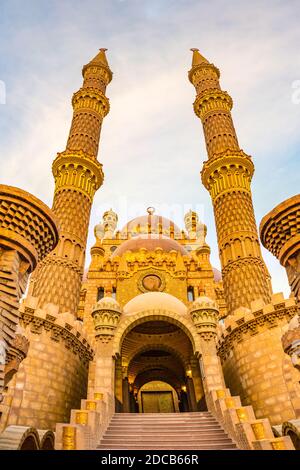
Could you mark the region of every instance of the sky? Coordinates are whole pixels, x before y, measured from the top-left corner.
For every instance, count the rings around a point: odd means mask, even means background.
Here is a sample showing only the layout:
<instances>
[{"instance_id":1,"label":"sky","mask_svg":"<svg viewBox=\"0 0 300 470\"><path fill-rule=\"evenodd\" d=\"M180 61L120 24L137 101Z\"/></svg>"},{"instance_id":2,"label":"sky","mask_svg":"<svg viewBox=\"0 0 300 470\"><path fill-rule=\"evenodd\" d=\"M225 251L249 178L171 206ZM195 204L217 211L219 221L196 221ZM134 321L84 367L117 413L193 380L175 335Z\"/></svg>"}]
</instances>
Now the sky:
<instances>
[{"instance_id":1,"label":"sky","mask_svg":"<svg viewBox=\"0 0 300 470\"><path fill-rule=\"evenodd\" d=\"M201 123L192 110L196 92L186 76L191 64L191 47L198 47L203 55L221 70L221 88L228 91L234 102L232 114L241 148L252 157L256 168L252 183L253 199L257 223L277 204L299 192L300 110L300 0L233 1L227 0L33 0L0 0L0 183L19 187L30 192L51 206L55 187L50 167L58 151L64 151L72 117L71 96L80 88L82 81L81 68L97 54L99 48L106 47L113 78L107 89L111 109L103 124L98 159L103 165L105 180L95 197L91 217L87 253L94 242L93 226L100 221L105 210L112 208L119 214L119 229L131 218L146 213L147 206L154 206L157 213L170 218L184 229L183 217L189 208L196 210L208 228L207 240L212 250L211 259L213 266L220 267L211 199L200 179L202 164L207 158ZM271 274L274 292L283 292L288 297L289 289L285 271L269 252L263 248L263 255Z\"/></svg>"}]
</instances>

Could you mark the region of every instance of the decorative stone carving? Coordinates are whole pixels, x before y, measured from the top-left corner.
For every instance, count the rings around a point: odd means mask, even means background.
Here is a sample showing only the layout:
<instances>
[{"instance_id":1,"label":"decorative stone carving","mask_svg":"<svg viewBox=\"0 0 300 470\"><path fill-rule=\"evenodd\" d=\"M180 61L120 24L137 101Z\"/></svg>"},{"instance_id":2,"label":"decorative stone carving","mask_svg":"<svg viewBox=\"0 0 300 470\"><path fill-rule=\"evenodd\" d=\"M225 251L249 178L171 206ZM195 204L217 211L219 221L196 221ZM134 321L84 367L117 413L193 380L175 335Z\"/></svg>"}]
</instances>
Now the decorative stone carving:
<instances>
[{"instance_id":1,"label":"decorative stone carving","mask_svg":"<svg viewBox=\"0 0 300 470\"><path fill-rule=\"evenodd\" d=\"M120 306L116 300L111 297L104 297L96 304L92 311L92 315L94 322L95 333L96 339L100 340L103 343L107 343L113 338L115 330L119 322L120 316L122 312Z\"/></svg>"},{"instance_id":2,"label":"decorative stone carving","mask_svg":"<svg viewBox=\"0 0 300 470\"><path fill-rule=\"evenodd\" d=\"M189 310L189 312L196 327L198 332L205 340L209 341L217 335L216 331L219 311L216 302L208 297L203 296L197 298L193 303Z\"/></svg>"}]
</instances>

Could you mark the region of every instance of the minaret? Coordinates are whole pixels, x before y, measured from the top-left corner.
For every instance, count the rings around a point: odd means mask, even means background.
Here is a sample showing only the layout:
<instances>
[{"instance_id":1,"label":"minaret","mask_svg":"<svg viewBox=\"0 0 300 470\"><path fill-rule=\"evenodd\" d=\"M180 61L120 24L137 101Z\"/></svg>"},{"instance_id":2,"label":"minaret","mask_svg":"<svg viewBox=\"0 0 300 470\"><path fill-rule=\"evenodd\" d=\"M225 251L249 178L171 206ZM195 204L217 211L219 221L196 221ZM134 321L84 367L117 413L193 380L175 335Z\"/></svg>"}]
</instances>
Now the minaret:
<instances>
[{"instance_id":1,"label":"minaret","mask_svg":"<svg viewBox=\"0 0 300 470\"><path fill-rule=\"evenodd\" d=\"M33 280L32 295L39 297L40 306L49 302L59 305L61 312L68 311L74 314L77 310L84 264L87 235L89 223L91 206L95 192L102 184L103 180L102 166L97 160L100 133L103 119L109 111L109 102L105 94L106 88L113 77L105 55L105 49L102 49L92 61L83 67L83 85L73 96L72 103L74 112L66 150L58 154L53 163L52 169L55 180L55 189L53 205L53 210L60 223L60 239L56 248L40 263Z\"/></svg>"},{"instance_id":2,"label":"minaret","mask_svg":"<svg viewBox=\"0 0 300 470\"><path fill-rule=\"evenodd\" d=\"M201 175L203 184L210 193L213 203L224 287L225 297L229 314L240 306L249 307L251 302L260 298L266 302L270 302L271 290L270 277L262 258L253 208L250 184L254 171L254 167L251 157L245 154L239 146L231 115L232 100L228 93L221 90L219 82L220 73L217 67L210 63L199 53L198 49L192 49L193 53L192 67L189 73L189 79L195 87L197 95L194 104L194 112L202 121L208 156L208 160L204 163Z\"/></svg>"}]
</instances>

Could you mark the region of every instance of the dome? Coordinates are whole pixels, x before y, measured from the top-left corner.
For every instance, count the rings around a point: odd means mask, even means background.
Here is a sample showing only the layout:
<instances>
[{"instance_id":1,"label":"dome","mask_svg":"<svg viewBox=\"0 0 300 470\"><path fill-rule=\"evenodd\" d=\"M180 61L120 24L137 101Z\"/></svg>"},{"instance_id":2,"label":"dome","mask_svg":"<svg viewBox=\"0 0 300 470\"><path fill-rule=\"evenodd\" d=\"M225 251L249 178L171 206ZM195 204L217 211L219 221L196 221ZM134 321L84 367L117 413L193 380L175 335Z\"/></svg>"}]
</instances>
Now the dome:
<instances>
[{"instance_id":1,"label":"dome","mask_svg":"<svg viewBox=\"0 0 300 470\"><path fill-rule=\"evenodd\" d=\"M206 296L200 296L194 300L190 309L190 310L203 309L211 309L218 310L218 307L216 302L212 299Z\"/></svg>"},{"instance_id":2,"label":"dome","mask_svg":"<svg viewBox=\"0 0 300 470\"><path fill-rule=\"evenodd\" d=\"M151 292L147 293L141 294L132 299L125 305L123 309L125 315L129 315L137 313L146 310L160 309L165 310L171 311L179 314L184 316L187 312L187 308L184 303L175 297L169 294L161 292Z\"/></svg>"},{"instance_id":3,"label":"dome","mask_svg":"<svg viewBox=\"0 0 300 470\"><path fill-rule=\"evenodd\" d=\"M98 301L94 307L93 310L102 310L106 309L111 310L115 310L120 312L121 310L119 303L112 297L104 297Z\"/></svg>"},{"instance_id":4,"label":"dome","mask_svg":"<svg viewBox=\"0 0 300 470\"><path fill-rule=\"evenodd\" d=\"M150 234L148 235L140 235L125 241L114 251L112 257L120 256L127 251L137 251L143 247L149 251L153 251L157 248L161 248L164 252L169 252L173 250L180 252L183 256L188 254L184 247L175 240L162 235L154 234Z\"/></svg>"},{"instance_id":5,"label":"dome","mask_svg":"<svg viewBox=\"0 0 300 470\"><path fill-rule=\"evenodd\" d=\"M127 234L125 235L137 236L141 234L159 234L161 233L166 236L170 236L171 232L175 233L176 235L181 236L181 229L170 220L166 218L152 213L148 213L148 215L139 216L133 219L126 224L120 232Z\"/></svg>"}]
</instances>

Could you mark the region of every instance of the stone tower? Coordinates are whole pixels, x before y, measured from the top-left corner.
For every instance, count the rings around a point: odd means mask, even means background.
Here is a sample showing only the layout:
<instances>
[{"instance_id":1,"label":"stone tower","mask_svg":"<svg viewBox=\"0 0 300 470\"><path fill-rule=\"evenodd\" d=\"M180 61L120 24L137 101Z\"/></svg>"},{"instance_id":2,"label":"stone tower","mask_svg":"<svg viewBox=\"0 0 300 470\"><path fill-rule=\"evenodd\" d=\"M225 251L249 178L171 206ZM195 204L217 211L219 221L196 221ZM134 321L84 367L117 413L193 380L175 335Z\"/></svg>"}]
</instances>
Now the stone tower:
<instances>
[{"instance_id":1,"label":"stone tower","mask_svg":"<svg viewBox=\"0 0 300 470\"><path fill-rule=\"evenodd\" d=\"M201 175L203 184L210 193L213 203L224 287L224 292L229 314L241 306L250 307L251 302L260 298L266 303L270 301L271 295L270 277L262 258L253 208L250 184L254 171L254 166L250 157L240 149L231 115L232 100L228 93L220 89L219 81L220 73L217 67L210 63L199 53L198 49L192 49L193 53L192 67L189 73L189 79L195 87L197 94L193 109L202 122L208 156L208 160L204 163Z\"/></svg>"},{"instance_id":2,"label":"stone tower","mask_svg":"<svg viewBox=\"0 0 300 470\"><path fill-rule=\"evenodd\" d=\"M112 78L112 74L105 55L105 49L100 49L99 53L93 60L83 67L83 85L73 96L72 103L74 112L66 150L58 154L53 163L52 169L55 180L55 189L53 205L53 210L60 223L61 234L57 247L39 265L33 280L32 295L39 298L39 304L52 303L60 306L60 311L68 311L74 314L77 310L84 264L87 235L92 202L95 192L101 185L103 181L102 166L97 160L100 133L103 119L109 111L109 101L105 95L106 89Z\"/></svg>"},{"instance_id":3,"label":"stone tower","mask_svg":"<svg viewBox=\"0 0 300 470\"><path fill-rule=\"evenodd\" d=\"M103 214L103 225L105 234L105 238L112 238L117 226L118 218L117 214L111 209L110 209Z\"/></svg>"}]
</instances>

